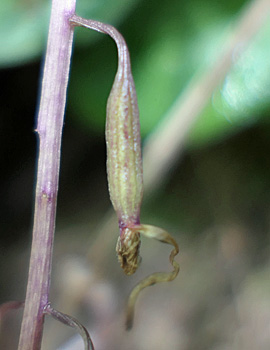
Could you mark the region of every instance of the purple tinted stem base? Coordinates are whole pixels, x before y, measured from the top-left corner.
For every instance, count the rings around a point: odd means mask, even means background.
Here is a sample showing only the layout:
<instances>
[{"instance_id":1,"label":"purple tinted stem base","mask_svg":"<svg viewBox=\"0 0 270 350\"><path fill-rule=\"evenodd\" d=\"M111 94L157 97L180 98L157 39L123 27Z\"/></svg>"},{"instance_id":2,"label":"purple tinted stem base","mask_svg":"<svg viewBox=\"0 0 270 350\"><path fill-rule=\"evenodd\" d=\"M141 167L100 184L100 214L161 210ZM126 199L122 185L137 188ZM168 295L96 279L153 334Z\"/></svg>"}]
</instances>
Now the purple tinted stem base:
<instances>
[{"instance_id":1,"label":"purple tinted stem base","mask_svg":"<svg viewBox=\"0 0 270 350\"><path fill-rule=\"evenodd\" d=\"M26 297L18 350L39 350L41 345L44 317L44 308L48 303L51 273L51 268L54 233L60 162L60 154L63 122L70 63L73 35L73 28L69 24L69 19L75 12L76 0L53 0L45 64L43 77L40 106L38 116L37 131L39 138L39 152L35 201L35 208L32 245Z\"/></svg>"}]
</instances>

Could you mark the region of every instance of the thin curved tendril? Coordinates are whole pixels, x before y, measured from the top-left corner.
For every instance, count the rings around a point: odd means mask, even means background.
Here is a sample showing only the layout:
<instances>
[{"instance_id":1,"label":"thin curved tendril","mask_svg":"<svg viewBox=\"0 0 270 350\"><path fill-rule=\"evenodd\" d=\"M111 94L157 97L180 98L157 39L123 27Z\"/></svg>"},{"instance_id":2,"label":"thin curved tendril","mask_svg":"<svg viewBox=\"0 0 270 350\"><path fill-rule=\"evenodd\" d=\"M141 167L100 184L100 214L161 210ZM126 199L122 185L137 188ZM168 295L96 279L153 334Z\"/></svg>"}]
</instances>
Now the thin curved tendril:
<instances>
[{"instance_id":1,"label":"thin curved tendril","mask_svg":"<svg viewBox=\"0 0 270 350\"><path fill-rule=\"evenodd\" d=\"M141 234L149 238L153 238L161 242L169 244L175 246L171 253L169 259L173 267L173 271L168 273L162 272L158 273L154 273L145 278L134 287L129 296L127 306L126 323L126 327L129 331L132 328L134 316L134 310L136 301L140 292L145 288L154 284L162 282L166 282L174 280L178 274L180 269L179 264L174 260L175 256L179 253L179 249L178 245L171 235L167 232L157 227L149 225L139 225L134 227L134 230L139 230Z\"/></svg>"},{"instance_id":2,"label":"thin curved tendril","mask_svg":"<svg viewBox=\"0 0 270 350\"><path fill-rule=\"evenodd\" d=\"M52 308L50 304L49 304L44 308L44 313L49 315L51 316L60 322L73 328L76 328L78 332L81 336L83 338L85 350L94 350L94 346L92 342L89 334L86 328L77 320L71 316L68 315L60 312L59 311Z\"/></svg>"}]
</instances>

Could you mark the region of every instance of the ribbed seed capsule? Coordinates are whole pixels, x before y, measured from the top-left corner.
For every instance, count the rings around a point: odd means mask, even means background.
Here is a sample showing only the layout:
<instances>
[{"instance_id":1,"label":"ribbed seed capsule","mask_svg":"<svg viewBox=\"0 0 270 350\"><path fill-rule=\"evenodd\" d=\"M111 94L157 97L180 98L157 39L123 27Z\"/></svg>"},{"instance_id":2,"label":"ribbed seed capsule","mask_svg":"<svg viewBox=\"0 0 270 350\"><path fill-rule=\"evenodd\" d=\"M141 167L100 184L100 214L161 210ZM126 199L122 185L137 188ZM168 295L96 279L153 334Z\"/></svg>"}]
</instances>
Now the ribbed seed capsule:
<instances>
[{"instance_id":1,"label":"ribbed seed capsule","mask_svg":"<svg viewBox=\"0 0 270 350\"><path fill-rule=\"evenodd\" d=\"M136 93L133 80L130 69L128 53L126 52L124 58L119 57L119 64L118 69L112 89L107 104L106 134L107 152L107 170L110 195L112 203L118 215L120 227L127 227L139 223L140 208L143 190L141 149L140 128Z\"/></svg>"},{"instance_id":2,"label":"ribbed seed capsule","mask_svg":"<svg viewBox=\"0 0 270 350\"><path fill-rule=\"evenodd\" d=\"M118 68L112 89L107 104L106 133L107 155L107 168L108 182L111 201L118 217L120 231L120 235L116 247L120 263L126 274L131 274L135 272L139 262L140 233L138 231L134 232L133 227L140 224L139 217L143 191L143 181L141 151L141 145L139 116L136 93L132 75L128 49L124 39L120 33L112 26L97 21L84 19L74 14L69 22L72 24L82 26L110 35L116 43L118 51Z\"/></svg>"},{"instance_id":3,"label":"ribbed seed capsule","mask_svg":"<svg viewBox=\"0 0 270 350\"><path fill-rule=\"evenodd\" d=\"M137 98L132 75L130 69L129 55L127 50L123 50L119 52L119 60L118 69L112 89L107 104L106 134L107 152L107 169L109 189L111 200L118 216L120 232L120 236L117 243L117 253L122 267L127 274L131 274L135 272L138 265L140 237L140 235L137 231L136 235L130 228L139 224L140 208L142 199L143 189L141 146L139 116L137 104Z\"/></svg>"}]
</instances>

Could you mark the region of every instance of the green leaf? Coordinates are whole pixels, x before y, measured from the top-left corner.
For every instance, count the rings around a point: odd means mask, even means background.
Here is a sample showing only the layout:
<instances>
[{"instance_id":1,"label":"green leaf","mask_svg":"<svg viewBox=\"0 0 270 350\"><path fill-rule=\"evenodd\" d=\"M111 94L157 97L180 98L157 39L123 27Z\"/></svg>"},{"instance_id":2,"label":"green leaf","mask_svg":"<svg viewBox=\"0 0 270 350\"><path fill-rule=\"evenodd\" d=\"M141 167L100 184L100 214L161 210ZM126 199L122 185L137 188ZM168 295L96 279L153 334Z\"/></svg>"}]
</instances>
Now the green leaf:
<instances>
[{"instance_id":1,"label":"green leaf","mask_svg":"<svg viewBox=\"0 0 270 350\"><path fill-rule=\"evenodd\" d=\"M38 56L42 51L44 47L49 20L49 2L36 1L35 3L29 2L19 2L15 0L5 0L0 3L0 66L5 67L24 63Z\"/></svg>"}]
</instances>

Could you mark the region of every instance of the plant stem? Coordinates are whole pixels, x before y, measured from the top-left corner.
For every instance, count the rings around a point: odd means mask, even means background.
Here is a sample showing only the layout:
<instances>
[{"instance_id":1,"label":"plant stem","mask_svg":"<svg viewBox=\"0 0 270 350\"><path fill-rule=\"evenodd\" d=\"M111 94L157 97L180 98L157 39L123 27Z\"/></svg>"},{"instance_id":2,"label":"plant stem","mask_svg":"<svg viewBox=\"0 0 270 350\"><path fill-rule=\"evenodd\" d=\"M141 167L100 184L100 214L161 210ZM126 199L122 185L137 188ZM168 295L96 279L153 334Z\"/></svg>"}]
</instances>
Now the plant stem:
<instances>
[{"instance_id":1,"label":"plant stem","mask_svg":"<svg viewBox=\"0 0 270 350\"><path fill-rule=\"evenodd\" d=\"M68 20L75 12L76 0L52 0L52 6L50 24L41 95L40 107L38 117L37 130L39 137L39 154L37 174L33 236L28 281L24 312L18 350L39 350L41 345L44 317L44 308L48 303L50 283L53 243L55 223L60 161L60 153L63 121L66 98L66 92L68 80L73 36L73 29Z\"/></svg>"}]
</instances>

